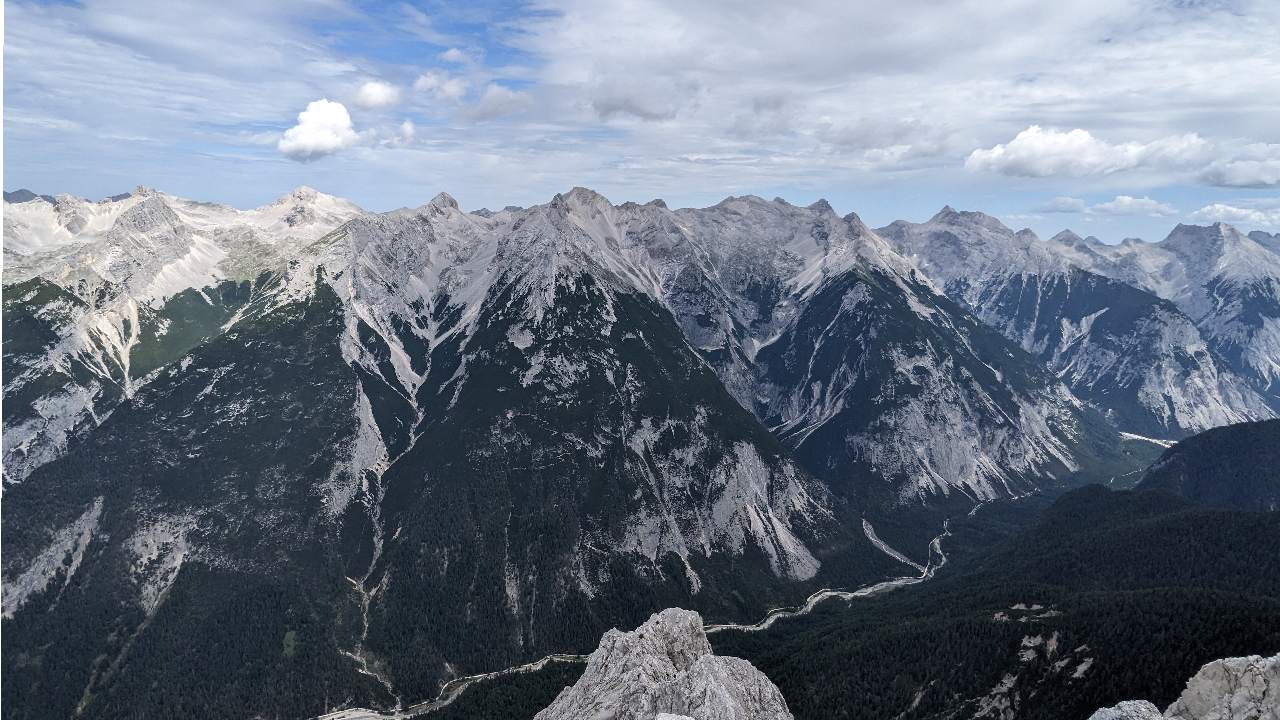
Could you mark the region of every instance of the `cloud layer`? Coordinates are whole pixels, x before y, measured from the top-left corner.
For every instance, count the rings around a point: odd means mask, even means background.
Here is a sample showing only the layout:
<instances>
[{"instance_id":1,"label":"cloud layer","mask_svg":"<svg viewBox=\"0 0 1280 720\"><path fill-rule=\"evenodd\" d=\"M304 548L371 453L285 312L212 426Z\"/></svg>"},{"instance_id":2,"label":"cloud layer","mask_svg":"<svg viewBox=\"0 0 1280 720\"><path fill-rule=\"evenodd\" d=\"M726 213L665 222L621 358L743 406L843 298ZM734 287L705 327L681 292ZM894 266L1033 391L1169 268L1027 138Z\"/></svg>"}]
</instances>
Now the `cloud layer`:
<instances>
[{"instance_id":1,"label":"cloud layer","mask_svg":"<svg viewBox=\"0 0 1280 720\"><path fill-rule=\"evenodd\" d=\"M1010 142L987 149L974 150L965 161L966 168L977 171L991 171L1014 176L1037 177L1061 176L1076 177L1092 177L1141 168L1178 170L1205 163L1209 152L1208 143L1195 133L1157 139L1147 143L1131 142L1114 144L1098 139L1084 129L1061 131L1033 125L1019 133Z\"/></svg>"},{"instance_id":2,"label":"cloud layer","mask_svg":"<svg viewBox=\"0 0 1280 720\"><path fill-rule=\"evenodd\" d=\"M1062 196L1056 197L1036 208L1038 213L1050 213L1121 216L1144 216L1156 218L1176 216L1179 212L1174 206L1155 200L1147 196L1137 197L1126 195L1118 195L1110 200L1096 203L1091 205L1081 198Z\"/></svg>"},{"instance_id":3,"label":"cloud layer","mask_svg":"<svg viewBox=\"0 0 1280 720\"><path fill-rule=\"evenodd\" d=\"M1109 143L1082 129L1063 131L1033 125L1019 133L1010 142L972 151L965 161L965 167L972 171L989 171L1011 176L1089 178L1136 170L1174 173L1195 170L1201 183L1220 187L1264 188L1280 185L1280 145L1259 144L1237 147L1238 143L1224 142L1214 145L1194 133L1157 139L1150 142Z\"/></svg>"},{"instance_id":4,"label":"cloud layer","mask_svg":"<svg viewBox=\"0 0 1280 720\"><path fill-rule=\"evenodd\" d=\"M1280 228L1280 198L1274 198L1265 205L1251 207L1242 207L1226 203L1212 203L1191 214L1191 219L1201 222L1224 222L1238 225L1242 227Z\"/></svg>"},{"instance_id":5,"label":"cloud layer","mask_svg":"<svg viewBox=\"0 0 1280 720\"><path fill-rule=\"evenodd\" d=\"M45 191L108 194L143 182L186 194L247 203L268 199L289 186L332 179L338 191L372 207L413 204L443 188L472 206L535 202L574 185L588 184L620 200L662 196L674 204L707 204L727 194L753 193L808 201L823 196L876 222L927 217L944 203L1008 214L1030 209L1087 214L1101 236L1162 235L1169 207L1205 208L1218 203L1243 209L1280 182L1280 3L1264 0L1081 0L1069 4L1027 0L806 0L784 6L762 0L535 0L520 5L446 3L426 12L406 4L358 4L343 0L230 1L176 5L158 0L89 0L67 3L6 2L5 168L9 181ZM1121 196L1161 206L1104 208ZM346 105L309 114L318 97ZM260 181L250 188L242 180L249 166Z\"/></svg>"},{"instance_id":6,"label":"cloud layer","mask_svg":"<svg viewBox=\"0 0 1280 720\"><path fill-rule=\"evenodd\" d=\"M1237 156L1231 159L1215 161L1204 172L1201 179L1208 184L1221 187L1260 188L1280 186L1280 144L1255 144L1247 147Z\"/></svg>"},{"instance_id":7,"label":"cloud layer","mask_svg":"<svg viewBox=\"0 0 1280 720\"><path fill-rule=\"evenodd\" d=\"M1136 197L1125 195L1119 195L1112 200L1094 205L1088 208L1089 212L1113 215L1144 215L1152 217L1163 217L1174 216L1178 214L1178 210L1170 205L1154 200L1149 197Z\"/></svg>"}]
</instances>

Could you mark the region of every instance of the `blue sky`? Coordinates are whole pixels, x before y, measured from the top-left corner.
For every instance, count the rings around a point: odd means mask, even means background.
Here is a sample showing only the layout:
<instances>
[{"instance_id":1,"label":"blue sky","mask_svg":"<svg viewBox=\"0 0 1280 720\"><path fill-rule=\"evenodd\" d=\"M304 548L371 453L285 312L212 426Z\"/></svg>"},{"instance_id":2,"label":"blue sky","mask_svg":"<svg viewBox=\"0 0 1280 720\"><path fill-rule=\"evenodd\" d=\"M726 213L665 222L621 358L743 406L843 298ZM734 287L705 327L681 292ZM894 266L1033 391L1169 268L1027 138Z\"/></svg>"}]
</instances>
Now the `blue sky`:
<instances>
[{"instance_id":1,"label":"blue sky","mask_svg":"<svg viewBox=\"0 0 1280 720\"><path fill-rule=\"evenodd\" d=\"M1280 231L1280 4L1270 0L1009 0L796 2L635 0L368 3L343 0L183 3L149 0L5 3L4 187L99 198L142 184L194 198L255 207L305 183L376 210L419 205L443 189L469 208L538 203L577 184L592 187L617 202L662 197L672 206L709 205L728 195L754 194L806 204L820 197L876 226L898 219L924 220L945 204L990 212L1014 227L1030 226L1044 236L1066 227L1113 242L1130 235L1158 240L1177 222L1232 221L1244 229Z\"/></svg>"}]
</instances>

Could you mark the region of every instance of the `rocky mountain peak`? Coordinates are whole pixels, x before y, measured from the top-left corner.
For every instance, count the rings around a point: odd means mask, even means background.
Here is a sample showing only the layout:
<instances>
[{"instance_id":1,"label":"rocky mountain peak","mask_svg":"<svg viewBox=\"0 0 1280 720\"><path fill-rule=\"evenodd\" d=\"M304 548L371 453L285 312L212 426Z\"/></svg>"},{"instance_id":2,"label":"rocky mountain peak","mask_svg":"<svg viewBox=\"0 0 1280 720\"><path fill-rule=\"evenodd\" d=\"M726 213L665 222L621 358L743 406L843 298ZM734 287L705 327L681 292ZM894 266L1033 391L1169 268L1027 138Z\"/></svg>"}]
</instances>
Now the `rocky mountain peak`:
<instances>
[{"instance_id":1,"label":"rocky mountain peak","mask_svg":"<svg viewBox=\"0 0 1280 720\"><path fill-rule=\"evenodd\" d=\"M537 715L534 720L577 720L581 718L608 717L617 720L684 717L696 720L788 720L792 717L780 692L761 672L745 660L713 655L699 613L675 608L661 611L632 632L608 631L597 649L589 656L586 671L576 684L562 691L553 703Z\"/></svg>"},{"instance_id":2,"label":"rocky mountain peak","mask_svg":"<svg viewBox=\"0 0 1280 720\"><path fill-rule=\"evenodd\" d=\"M251 224L268 231L274 236L291 235L320 227L331 229L364 211L351 201L321 192L311 187L303 185L295 188L268 205L243 213L232 210L228 211L242 221L248 220Z\"/></svg>"},{"instance_id":3,"label":"rocky mountain peak","mask_svg":"<svg viewBox=\"0 0 1280 720\"><path fill-rule=\"evenodd\" d=\"M1181 696L1162 713L1149 701L1127 701L1096 711L1088 720L1230 720L1234 718L1252 718L1260 720L1274 720L1280 717L1280 655L1264 658L1255 655L1217 660L1204 665L1188 683Z\"/></svg>"},{"instance_id":4,"label":"rocky mountain peak","mask_svg":"<svg viewBox=\"0 0 1280 720\"><path fill-rule=\"evenodd\" d=\"M872 232L859 215L854 212L850 212L842 218L856 235L864 235Z\"/></svg>"},{"instance_id":5,"label":"rocky mountain peak","mask_svg":"<svg viewBox=\"0 0 1280 720\"><path fill-rule=\"evenodd\" d=\"M323 192L306 185L301 185L289 191L267 206L269 208L279 207L315 209L341 207L356 207L353 203L343 198Z\"/></svg>"},{"instance_id":6,"label":"rocky mountain peak","mask_svg":"<svg viewBox=\"0 0 1280 720\"><path fill-rule=\"evenodd\" d=\"M276 203L287 204L313 201L324 194L312 187L305 185L301 185L294 188L284 195L277 199Z\"/></svg>"},{"instance_id":7,"label":"rocky mountain peak","mask_svg":"<svg viewBox=\"0 0 1280 720\"><path fill-rule=\"evenodd\" d=\"M1202 282L1210 276L1220 276L1235 280L1280 277L1280 257L1253 239L1243 234L1232 225L1220 222L1205 226L1180 224L1155 248L1168 252L1185 266L1187 275Z\"/></svg>"},{"instance_id":8,"label":"rocky mountain peak","mask_svg":"<svg viewBox=\"0 0 1280 720\"><path fill-rule=\"evenodd\" d=\"M1207 664L1191 679L1181 696L1166 710L1165 717L1180 720L1207 720L1221 718L1280 717L1280 655L1263 658L1257 655L1218 660Z\"/></svg>"},{"instance_id":9,"label":"rocky mountain peak","mask_svg":"<svg viewBox=\"0 0 1280 720\"><path fill-rule=\"evenodd\" d=\"M1256 230L1249 233L1248 237L1255 242L1275 252L1280 253L1280 233L1273 234Z\"/></svg>"},{"instance_id":10,"label":"rocky mountain peak","mask_svg":"<svg viewBox=\"0 0 1280 720\"><path fill-rule=\"evenodd\" d=\"M21 188L15 191L5 191L3 194L4 202L9 203L23 203L38 199L42 199L48 202L53 202L53 197L45 195L40 195L26 188Z\"/></svg>"},{"instance_id":11,"label":"rocky mountain peak","mask_svg":"<svg viewBox=\"0 0 1280 720\"><path fill-rule=\"evenodd\" d=\"M134 193L140 200L119 216L109 232L117 234L121 232L149 232L166 231L176 233L182 229L181 219L157 192Z\"/></svg>"},{"instance_id":12,"label":"rocky mountain peak","mask_svg":"<svg viewBox=\"0 0 1280 720\"><path fill-rule=\"evenodd\" d=\"M593 207L612 206L609 200L599 193L591 189L581 186L576 186L566 193L557 194L552 202L553 207L562 204L566 206L579 209Z\"/></svg>"},{"instance_id":13,"label":"rocky mountain peak","mask_svg":"<svg viewBox=\"0 0 1280 720\"><path fill-rule=\"evenodd\" d=\"M995 217L979 211L959 211L947 204L927 222L931 224L973 226L995 231L1012 234L1011 230Z\"/></svg>"},{"instance_id":14,"label":"rocky mountain peak","mask_svg":"<svg viewBox=\"0 0 1280 720\"><path fill-rule=\"evenodd\" d=\"M454 210L459 210L459 205L455 198L446 192L440 192L429 201L428 206L434 209L443 210L449 209Z\"/></svg>"},{"instance_id":15,"label":"rocky mountain peak","mask_svg":"<svg viewBox=\"0 0 1280 720\"><path fill-rule=\"evenodd\" d=\"M1178 244L1195 242L1204 243L1220 243L1226 241L1234 230L1231 226L1220 222L1205 226L1179 223L1165 239L1162 244Z\"/></svg>"},{"instance_id":16,"label":"rocky mountain peak","mask_svg":"<svg viewBox=\"0 0 1280 720\"><path fill-rule=\"evenodd\" d=\"M1219 222L1204 226L1182 224L1177 225L1158 246L1193 261L1243 253L1247 254L1255 252L1257 243L1238 231L1233 225Z\"/></svg>"},{"instance_id":17,"label":"rocky mountain peak","mask_svg":"<svg viewBox=\"0 0 1280 720\"><path fill-rule=\"evenodd\" d=\"M967 287L977 287L976 281L1022 274L1046 276L1063 272L1068 267L1065 259L1048 244L1042 242L1030 231L1014 232L995 217L980 212L958 211L947 205L925 223L896 222L877 230L901 254L915 259L926 275L943 287L959 281ZM965 302L973 302L976 298L964 297Z\"/></svg>"},{"instance_id":18,"label":"rocky mountain peak","mask_svg":"<svg viewBox=\"0 0 1280 720\"><path fill-rule=\"evenodd\" d=\"M819 199L808 206L808 209L825 214L834 214L835 212L829 202L825 199Z\"/></svg>"}]
</instances>

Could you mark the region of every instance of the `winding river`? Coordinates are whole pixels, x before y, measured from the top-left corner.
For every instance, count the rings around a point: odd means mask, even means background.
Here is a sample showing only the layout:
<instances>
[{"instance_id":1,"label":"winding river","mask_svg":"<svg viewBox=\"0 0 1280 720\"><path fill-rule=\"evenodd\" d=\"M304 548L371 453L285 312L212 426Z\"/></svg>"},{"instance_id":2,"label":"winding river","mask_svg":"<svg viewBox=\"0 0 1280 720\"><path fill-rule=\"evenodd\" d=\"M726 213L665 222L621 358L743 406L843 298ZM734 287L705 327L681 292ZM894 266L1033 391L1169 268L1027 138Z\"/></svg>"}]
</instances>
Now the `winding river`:
<instances>
[{"instance_id":1,"label":"winding river","mask_svg":"<svg viewBox=\"0 0 1280 720\"><path fill-rule=\"evenodd\" d=\"M822 589L812 593L802 605L771 609L762 620L751 624L711 624L704 627L708 634L730 631L755 632L767 629L779 620L808 614L824 601L832 599L850 600L869 597L898 588L921 583L930 579L946 564L947 558L942 549L942 539L950 535L949 522L945 520L942 533L932 539L929 546L929 558L920 575L895 578L863 586L854 590ZM537 671L552 663L585 663L588 655L553 654L530 663L501 670L456 678L447 682L435 699L392 711L378 711L360 708L341 710L320 716L315 720L398 720L425 715L449 705L470 686L481 681ZM864 531L876 546L888 555L913 566L919 567L874 537L874 530L864 520Z\"/></svg>"}]
</instances>

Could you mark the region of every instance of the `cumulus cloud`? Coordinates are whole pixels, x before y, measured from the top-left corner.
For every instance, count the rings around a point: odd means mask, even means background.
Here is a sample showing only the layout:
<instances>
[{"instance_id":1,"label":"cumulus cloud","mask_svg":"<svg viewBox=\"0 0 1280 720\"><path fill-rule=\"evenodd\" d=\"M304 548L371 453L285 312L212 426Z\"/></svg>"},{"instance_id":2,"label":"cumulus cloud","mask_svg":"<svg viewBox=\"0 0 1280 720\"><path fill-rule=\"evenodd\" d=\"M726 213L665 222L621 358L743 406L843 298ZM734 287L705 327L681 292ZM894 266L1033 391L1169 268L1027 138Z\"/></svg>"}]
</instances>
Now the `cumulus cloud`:
<instances>
[{"instance_id":1,"label":"cumulus cloud","mask_svg":"<svg viewBox=\"0 0 1280 720\"><path fill-rule=\"evenodd\" d=\"M1231 159L1218 161L1207 167L1201 177L1202 181L1214 186L1260 188L1280 185L1280 144L1254 144L1244 147L1241 152Z\"/></svg>"},{"instance_id":2,"label":"cumulus cloud","mask_svg":"<svg viewBox=\"0 0 1280 720\"><path fill-rule=\"evenodd\" d=\"M340 103L326 99L319 99L308 104L307 108L297 116L297 124L286 131L277 143L277 149L288 158L303 162L311 161L356 144L359 140L346 107Z\"/></svg>"},{"instance_id":3,"label":"cumulus cloud","mask_svg":"<svg viewBox=\"0 0 1280 720\"><path fill-rule=\"evenodd\" d=\"M440 54L439 57L446 62L457 63L466 63L470 58L461 50L455 47L451 47Z\"/></svg>"},{"instance_id":4,"label":"cumulus cloud","mask_svg":"<svg viewBox=\"0 0 1280 720\"><path fill-rule=\"evenodd\" d=\"M416 91L399 82L403 104L412 96L419 139L412 152L371 153L349 182L373 196L401 201L429 174L450 176L450 189L481 204L536 201L573 184L594 184L620 198L663 193L675 204L709 202L726 193L831 194L854 209L904 216L945 202L981 205L997 213L1025 184L1000 170L973 176L962 168L973 150L1009 146L1028 127L1086 130L1101 160L1053 163L1084 179L1055 181L1048 193L1107 200L1119 193L1162 197L1154 188L1178 184L1188 210L1221 199L1206 192L1193 201L1189 184L1262 187L1274 182L1274 152L1249 152L1250 143L1280 144L1280 55L1269 51L1280 28L1280 4L1271 0L1196 2L1105 0L1047 3L1042 0L800 0L793 11L779 12L777 2L695 3L679 0L545 0L508 8L480 4L446 25L407 4L344 3L327 0L201 4L105 0L80 3L13 2L6 5L5 51L32 61L10 64L5 109L6 173L33 186L109 195L122 174L153 177L157 166L187 169L160 181L179 191L257 202L237 161L275 153L252 143L265 125L336 93L354 111L356 91L364 80L398 78L399 60L361 42L417 38L429 44L422 69L441 73ZM1184 164L1126 148L1191 135L1211 144L1210 157ZM379 139L399 137L391 112L373 121ZM338 8L354 22L336 43L331 28ZM1026 160L1019 172L1045 172L1043 164ZM469 123L517 111L507 122ZM733 158L692 164L683 157ZM1007 157L989 164L1018 168Z\"/></svg>"},{"instance_id":5,"label":"cumulus cloud","mask_svg":"<svg viewBox=\"0 0 1280 720\"><path fill-rule=\"evenodd\" d=\"M1176 171L1188 180L1195 176L1204 184L1223 187L1264 188L1280 185L1280 144L1256 144L1243 145L1229 141L1211 143L1195 133L1160 138L1150 142L1109 143L1080 128L1064 131L1032 125L1015 136L1011 141L971 152L964 163L970 171L983 171L1018 177L1061 177L1082 178L1106 176L1126 171Z\"/></svg>"},{"instance_id":6,"label":"cumulus cloud","mask_svg":"<svg viewBox=\"0 0 1280 720\"><path fill-rule=\"evenodd\" d=\"M1057 176L1078 177L1102 176L1142 167L1169 168L1185 167L1203 161L1209 144L1195 133L1158 139L1148 143L1110 143L1100 139L1083 129L1064 131L1032 125L1019 133L1009 142L986 149L976 149L966 158L965 167L970 170L995 172L1010 176L1041 177Z\"/></svg>"},{"instance_id":7,"label":"cumulus cloud","mask_svg":"<svg viewBox=\"0 0 1280 720\"><path fill-rule=\"evenodd\" d=\"M668 78L639 76L627 80L612 78L599 81L589 92L591 106L599 118L609 118L617 116L626 116L651 121L673 119L680 109L684 98L697 91L695 87L675 87ZM756 118L760 113L756 112L751 115Z\"/></svg>"},{"instance_id":8,"label":"cumulus cloud","mask_svg":"<svg viewBox=\"0 0 1280 720\"><path fill-rule=\"evenodd\" d=\"M1165 217L1178 214L1176 208L1146 196L1138 197L1127 195L1117 195L1111 200L1091 205L1081 198L1066 196L1059 196L1035 208L1036 213L1064 213L1097 215Z\"/></svg>"},{"instance_id":9,"label":"cumulus cloud","mask_svg":"<svg viewBox=\"0 0 1280 720\"><path fill-rule=\"evenodd\" d=\"M390 107L399 102L400 96L400 90L396 86L382 81L374 80L363 83L355 96L355 102L359 107L367 109L380 109Z\"/></svg>"},{"instance_id":10,"label":"cumulus cloud","mask_svg":"<svg viewBox=\"0 0 1280 720\"><path fill-rule=\"evenodd\" d=\"M413 141L416 135L416 126L411 120L407 119L403 121L400 127L400 140L404 143L409 143Z\"/></svg>"},{"instance_id":11,"label":"cumulus cloud","mask_svg":"<svg viewBox=\"0 0 1280 720\"><path fill-rule=\"evenodd\" d=\"M531 102L529 96L525 92L516 91L496 83L490 83L486 88L480 99L471 109L468 114L473 120L481 121L494 119L519 112L527 108Z\"/></svg>"},{"instance_id":12,"label":"cumulus cloud","mask_svg":"<svg viewBox=\"0 0 1280 720\"><path fill-rule=\"evenodd\" d=\"M1243 207L1226 203L1213 203L1205 206L1191 214L1191 220L1206 222L1223 222L1250 227L1280 227L1280 200L1277 200L1277 207Z\"/></svg>"},{"instance_id":13,"label":"cumulus cloud","mask_svg":"<svg viewBox=\"0 0 1280 720\"><path fill-rule=\"evenodd\" d=\"M435 71L429 71L420 75L414 83L414 90L427 93L437 99L452 101L456 101L464 97L468 89L468 82L462 78L451 76L447 73Z\"/></svg>"},{"instance_id":14,"label":"cumulus cloud","mask_svg":"<svg viewBox=\"0 0 1280 720\"><path fill-rule=\"evenodd\" d=\"M1087 208L1087 203L1083 200L1078 198L1066 196L1058 196L1036 208L1037 212L1052 213L1079 213L1084 212Z\"/></svg>"},{"instance_id":15,"label":"cumulus cloud","mask_svg":"<svg viewBox=\"0 0 1280 720\"><path fill-rule=\"evenodd\" d=\"M1176 215L1178 212L1176 208L1148 197L1135 197L1127 195L1118 195L1112 200L1094 205L1088 208L1088 212L1112 215L1142 215L1154 217L1162 217Z\"/></svg>"}]
</instances>

